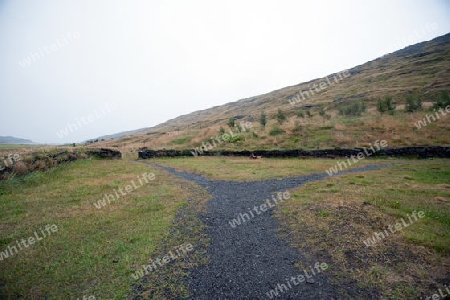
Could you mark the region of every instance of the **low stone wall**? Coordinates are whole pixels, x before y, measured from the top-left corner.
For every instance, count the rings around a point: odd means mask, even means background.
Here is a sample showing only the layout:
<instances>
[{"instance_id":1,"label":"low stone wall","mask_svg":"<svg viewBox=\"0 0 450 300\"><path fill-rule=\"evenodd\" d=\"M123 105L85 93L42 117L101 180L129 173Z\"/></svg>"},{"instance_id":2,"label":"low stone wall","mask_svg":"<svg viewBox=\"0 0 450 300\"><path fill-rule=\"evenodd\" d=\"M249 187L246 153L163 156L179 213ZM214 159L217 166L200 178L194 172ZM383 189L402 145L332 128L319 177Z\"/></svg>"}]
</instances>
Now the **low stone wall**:
<instances>
[{"instance_id":1,"label":"low stone wall","mask_svg":"<svg viewBox=\"0 0 450 300\"><path fill-rule=\"evenodd\" d=\"M268 157L303 157L326 158L350 157L352 155L356 156L359 152L363 152L364 148L355 148L353 149L336 149L314 150L309 151L300 149L290 150L266 150L244 151L206 151L199 156L240 156L249 157L252 153L257 156ZM419 147L387 148L381 149L370 156L402 157L423 158L430 158L434 157L441 158L450 158L450 147L431 146L429 147ZM155 150L145 149L139 151L138 154L139 158L144 159L159 157L170 157L193 156L194 150Z\"/></svg>"},{"instance_id":2,"label":"low stone wall","mask_svg":"<svg viewBox=\"0 0 450 300\"><path fill-rule=\"evenodd\" d=\"M97 148L89 148L87 149L75 149L72 151L64 150L48 153L42 152L32 153L9 164L4 166L0 164L0 180L6 179L13 174L20 176L36 171L44 171L65 163L69 163L81 159L85 159L89 157L93 157L101 159L122 159L122 154L120 151L103 148L95 149Z\"/></svg>"},{"instance_id":3,"label":"low stone wall","mask_svg":"<svg viewBox=\"0 0 450 300\"><path fill-rule=\"evenodd\" d=\"M103 148L99 148L101 149L88 149L86 150L86 154L89 156L98 158L103 159L120 159L122 158L122 154L120 151L111 149Z\"/></svg>"}]
</instances>

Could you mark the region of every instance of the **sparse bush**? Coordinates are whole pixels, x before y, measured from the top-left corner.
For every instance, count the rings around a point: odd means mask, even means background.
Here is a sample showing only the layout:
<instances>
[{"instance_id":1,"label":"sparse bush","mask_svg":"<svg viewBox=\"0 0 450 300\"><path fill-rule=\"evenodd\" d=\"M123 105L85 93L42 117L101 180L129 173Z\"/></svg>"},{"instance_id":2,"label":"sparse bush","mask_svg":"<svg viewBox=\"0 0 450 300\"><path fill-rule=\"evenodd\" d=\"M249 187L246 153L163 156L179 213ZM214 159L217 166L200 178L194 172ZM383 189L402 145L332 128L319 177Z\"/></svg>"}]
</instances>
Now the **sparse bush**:
<instances>
[{"instance_id":1,"label":"sparse bush","mask_svg":"<svg viewBox=\"0 0 450 300\"><path fill-rule=\"evenodd\" d=\"M267 122L266 121L266 115L264 111L261 112L260 120L260 124L261 124L263 128L265 127Z\"/></svg>"},{"instance_id":2,"label":"sparse bush","mask_svg":"<svg viewBox=\"0 0 450 300\"><path fill-rule=\"evenodd\" d=\"M225 132L224 128L222 127L220 127L219 132L222 136Z\"/></svg>"},{"instance_id":3,"label":"sparse bush","mask_svg":"<svg viewBox=\"0 0 450 300\"><path fill-rule=\"evenodd\" d=\"M377 111L378 111L382 114L387 111L388 111L389 114L394 114L396 106L393 105L392 101L392 97L388 95L386 95L383 100L380 98L378 98L377 103Z\"/></svg>"},{"instance_id":4,"label":"sparse bush","mask_svg":"<svg viewBox=\"0 0 450 300\"><path fill-rule=\"evenodd\" d=\"M234 128L235 126L235 121L233 117L232 117L228 120L227 124L230 128Z\"/></svg>"},{"instance_id":5,"label":"sparse bush","mask_svg":"<svg viewBox=\"0 0 450 300\"><path fill-rule=\"evenodd\" d=\"M310 111L311 110L307 110L306 113L306 115L310 118L314 117L313 116Z\"/></svg>"},{"instance_id":6,"label":"sparse bush","mask_svg":"<svg viewBox=\"0 0 450 300\"><path fill-rule=\"evenodd\" d=\"M339 109L339 114L342 115L360 116L366 109L366 105L363 101L359 101L345 106Z\"/></svg>"},{"instance_id":7,"label":"sparse bush","mask_svg":"<svg viewBox=\"0 0 450 300\"><path fill-rule=\"evenodd\" d=\"M297 114L297 117L304 118L305 117L303 112L301 111L300 110Z\"/></svg>"},{"instance_id":8,"label":"sparse bush","mask_svg":"<svg viewBox=\"0 0 450 300\"><path fill-rule=\"evenodd\" d=\"M450 95L448 91L446 90L444 90L440 92L440 93L437 97L435 103L433 104L433 108L435 109L444 108L450 105Z\"/></svg>"},{"instance_id":9,"label":"sparse bush","mask_svg":"<svg viewBox=\"0 0 450 300\"><path fill-rule=\"evenodd\" d=\"M253 138L258 138L259 137L258 134L253 131L252 130L252 134Z\"/></svg>"},{"instance_id":10,"label":"sparse bush","mask_svg":"<svg viewBox=\"0 0 450 300\"><path fill-rule=\"evenodd\" d=\"M229 140L227 141L230 143L236 143L241 142L245 140L243 136L241 135L237 135L233 136L230 136Z\"/></svg>"},{"instance_id":11,"label":"sparse bush","mask_svg":"<svg viewBox=\"0 0 450 300\"><path fill-rule=\"evenodd\" d=\"M319 111L319 115L323 117L327 114L326 113L324 109L322 107Z\"/></svg>"},{"instance_id":12,"label":"sparse bush","mask_svg":"<svg viewBox=\"0 0 450 300\"><path fill-rule=\"evenodd\" d=\"M281 124L286 120L286 116L282 110L280 109L278 109L277 116L277 120L279 124Z\"/></svg>"},{"instance_id":13,"label":"sparse bush","mask_svg":"<svg viewBox=\"0 0 450 300\"><path fill-rule=\"evenodd\" d=\"M277 126L275 126L270 130L269 135L274 136L278 135L286 133L285 132L285 131L281 129Z\"/></svg>"},{"instance_id":14,"label":"sparse bush","mask_svg":"<svg viewBox=\"0 0 450 300\"><path fill-rule=\"evenodd\" d=\"M381 113L382 114L387 110L384 102L381 98L378 98L376 108L377 106L377 111Z\"/></svg>"},{"instance_id":15,"label":"sparse bush","mask_svg":"<svg viewBox=\"0 0 450 300\"><path fill-rule=\"evenodd\" d=\"M385 98L385 104L387 108L388 111L394 111L396 107L396 106L393 105L392 101L392 97L388 95L386 95Z\"/></svg>"},{"instance_id":16,"label":"sparse bush","mask_svg":"<svg viewBox=\"0 0 450 300\"><path fill-rule=\"evenodd\" d=\"M405 111L411 113L418 110L422 108L422 99L417 95L408 95L406 98L406 102Z\"/></svg>"}]
</instances>

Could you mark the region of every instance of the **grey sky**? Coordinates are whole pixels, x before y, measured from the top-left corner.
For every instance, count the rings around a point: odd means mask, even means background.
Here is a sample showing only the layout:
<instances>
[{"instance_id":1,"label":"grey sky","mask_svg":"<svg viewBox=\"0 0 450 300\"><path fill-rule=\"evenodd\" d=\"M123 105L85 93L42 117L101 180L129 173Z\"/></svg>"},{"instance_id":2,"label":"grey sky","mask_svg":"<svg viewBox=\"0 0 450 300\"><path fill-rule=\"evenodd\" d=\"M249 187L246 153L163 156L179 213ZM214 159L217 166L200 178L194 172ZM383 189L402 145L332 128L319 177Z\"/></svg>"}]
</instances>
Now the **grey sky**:
<instances>
[{"instance_id":1,"label":"grey sky","mask_svg":"<svg viewBox=\"0 0 450 300\"><path fill-rule=\"evenodd\" d=\"M450 32L450 1L397 1L393 0L355 1L268 1L254 0L156 1L40 0L0 0L0 83L1 99L0 134L31 139L36 142L60 143L77 142L102 135L153 126L180 115L260 94L353 67L408 45L427 40ZM75 124L71 131L67 127L68 123ZM67 136L59 131L66 128Z\"/></svg>"}]
</instances>

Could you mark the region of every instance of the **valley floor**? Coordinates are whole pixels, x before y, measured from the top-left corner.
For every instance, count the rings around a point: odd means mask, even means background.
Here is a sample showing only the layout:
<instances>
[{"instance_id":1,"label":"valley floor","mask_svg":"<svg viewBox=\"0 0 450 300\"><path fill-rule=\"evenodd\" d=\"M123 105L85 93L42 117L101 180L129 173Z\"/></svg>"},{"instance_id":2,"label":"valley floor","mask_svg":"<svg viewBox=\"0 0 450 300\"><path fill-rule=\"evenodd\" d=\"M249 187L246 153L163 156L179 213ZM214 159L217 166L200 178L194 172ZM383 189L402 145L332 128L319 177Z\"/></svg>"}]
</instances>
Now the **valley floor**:
<instances>
[{"instance_id":1,"label":"valley floor","mask_svg":"<svg viewBox=\"0 0 450 300\"><path fill-rule=\"evenodd\" d=\"M330 176L325 172L337 164L340 160L298 159L271 159L251 160L241 158L193 157L132 162L130 158L119 161L83 160L51 171L36 173L0 182L0 254L4 253L0 262L0 295L7 299L19 296L31 299L46 297L50 299L94 297L98 299L259 299L264 298L301 299L418 299L445 293L450 281L450 161L442 159L424 160L392 160L368 159ZM52 223L57 225L58 231L17 251L11 249ZM145 182L143 175L153 173L155 179ZM103 206L93 205L104 199Z\"/></svg>"}]
</instances>

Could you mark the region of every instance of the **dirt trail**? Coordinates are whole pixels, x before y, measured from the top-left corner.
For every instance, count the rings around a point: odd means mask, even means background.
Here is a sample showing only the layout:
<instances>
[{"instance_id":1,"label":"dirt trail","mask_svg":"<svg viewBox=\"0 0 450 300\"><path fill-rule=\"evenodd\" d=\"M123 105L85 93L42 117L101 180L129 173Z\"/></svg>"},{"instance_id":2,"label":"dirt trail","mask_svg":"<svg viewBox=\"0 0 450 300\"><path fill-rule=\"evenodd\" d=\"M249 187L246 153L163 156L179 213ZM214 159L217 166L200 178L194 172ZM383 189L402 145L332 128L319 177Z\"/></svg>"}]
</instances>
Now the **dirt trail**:
<instances>
[{"instance_id":1,"label":"dirt trail","mask_svg":"<svg viewBox=\"0 0 450 300\"><path fill-rule=\"evenodd\" d=\"M178 172L171 168L153 164L187 180L193 181L207 189L212 196L207 205L208 212L200 217L207 226L207 233L211 239L211 244L207 250L207 256L210 260L210 264L191 270L188 283L191 293L190 299L270 299L269 294L271 290L277 289L278 297L272 292L273 297L279 299L335 299L340 298L335 287L328 282L326 270L319 272L314 267L316 261L306 259L299 250L292 248L283 240L278 237L279 222L272 216L272 207L263 212L258 208L259 214L254 210L255 205L259 207L262 203L276 205L275 199L278 192L283 192L310 182L324 179L328 174L316 174L280 180L268 180L252 182L237 182L218 180L209 180L199 175L183 172ZM389 165L373 165L338 173L340 175L355 172L379 169ZM231 226L229 222L241 216L239 225ZM358 287L347 287L354 290L349 294L358 294ZM299 283L298 275L305 275L305 281ZM296 268L294 264L302 262L302 269ZM315 276L310 269L310 266L315 270ZM306 279L305 269L310 278ZM292 277L298 278L292 282Z\"/></svg>"}]
</instances>

